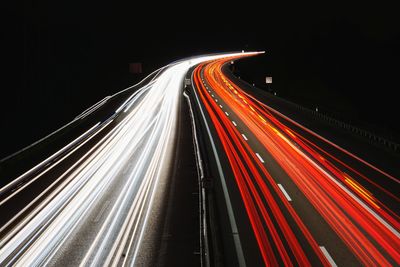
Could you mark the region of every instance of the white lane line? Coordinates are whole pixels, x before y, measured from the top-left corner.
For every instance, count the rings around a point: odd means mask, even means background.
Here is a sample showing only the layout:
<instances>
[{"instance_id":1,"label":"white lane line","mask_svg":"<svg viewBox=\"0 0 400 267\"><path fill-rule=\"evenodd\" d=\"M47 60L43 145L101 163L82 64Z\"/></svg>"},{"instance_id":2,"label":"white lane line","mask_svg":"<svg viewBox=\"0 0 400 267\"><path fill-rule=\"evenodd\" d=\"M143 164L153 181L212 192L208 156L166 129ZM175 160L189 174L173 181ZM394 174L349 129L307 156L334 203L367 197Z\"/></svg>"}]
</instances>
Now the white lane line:
<instances>
[{"instance_id":1,"label":"white lane line","mask_svg":"<svg viewBox=\"0 0 400 267\"><path fill-rule=\"evenodd\" d=\"M216 161L219 174L220 180L222 187L229 218L233 238L235 246L236 253L240 267L245 267L246 264L241 243L239 233L237 227L236 220L233 211L233 209L228 190L225 177L223 173L221 164L217 150L210 130L202 107L196 90L194 90L197 103L200 109L203 120L205 124L206 128L214 155ZM193 82L193 72L191 78Z\"/></svg>"},{"instance_id":2,"label":"white lane line","mask_svg":"<svg viewBox=\"0 0 400 267\"><path fill-rule=\"evenodd\" d=\"M214 98L215 96L212 94L211 96Z\"/></svg>"},{"instance_id":3,"label":"white lane line","mask_svg":"<svg viewBox=\"0 0 400 267\"><path fill-rule=\"evenodd\" d=\"M223 106L221 105L219 105L222 110Z\"/></svg>"},{"instance_id":4,"label":"white lane line","mask_svg":"<svg viewBox=\"0 0 400 267\"><path fill-rule=\"evenodd\" d=\"M283 117L287 120L306 131L312 134L336 148L349 155L355 158L368 166L378 172L379 172L387 177L397 183L400 183L400 181L391 175L374 166L368 162L355 155L327 139L296 122L283 114L259 101L250 96L253 99L257 102L271 110L275 113ZM250 95L246 93L245 93L248 97Z\"/></svg>"},{"instance_id":5,"label":"white lane line","mask_svg":"<svg viewBox=\"0 0 400 267\"><path fill-rule=\"evenodd\" d=\"M227 112L224 113L228 116L229 116L229 113Z\"/></svg>"},{"instance_id":6,"label":"white lane line","mask_svg":"<svg viewBox=\"0 0 400 267\"><path fill-rule=\"evenodd\" d=\"M255 153L256 155L263 164L265 162L262 158L258 153Z\"/></svg>"},{"instance_id":7,"label":"white lane line","mask_svg":"<svg viewBox=\"0 0 400 267\"><path fill-rule=\"evenodd\" d=\"M241 134L243 138L247 141L249 139L243 134Z\"/></svg>"},{"instance_id":8,"label":"white lane line","mask_svg":"<svg viewBox=\"0 0 400 267\"><path fill-rule=\"evenodd\" d=\"M215 99L215 102L218 102L218 99Z\"/></svg>"},{"instance_id":9,"label":"white lane line","mask_svg":"<svg viewBox=\"0 0 400 267\"><path fill-rule=\"evenodd\" d=\"M337 266L333 259L328 252L324 246L319 246L322 252L327 259L329 263L330 263L332 267L337 267Z\"/></svg>"},{"instance_id":10,"label":"white lane line","mask_svg":"<svg viewBox=\"0 0 400 267\"><path fill-rule=\"evenodd\" d=\"M236 126L237 126L236 122L234 121L232 121L233 125Z\"/></svg>"},{"instance_id":11,"label":"white lane line","mask_svg":"<svg viewBox=\"0 0 400 267\"><path fill-rule=\"evenodd\" d=\"M292 201L292 200L284 188L281 184L277 184L280 189L283 193L288 201Z\"/></svg>"}]
</instances>

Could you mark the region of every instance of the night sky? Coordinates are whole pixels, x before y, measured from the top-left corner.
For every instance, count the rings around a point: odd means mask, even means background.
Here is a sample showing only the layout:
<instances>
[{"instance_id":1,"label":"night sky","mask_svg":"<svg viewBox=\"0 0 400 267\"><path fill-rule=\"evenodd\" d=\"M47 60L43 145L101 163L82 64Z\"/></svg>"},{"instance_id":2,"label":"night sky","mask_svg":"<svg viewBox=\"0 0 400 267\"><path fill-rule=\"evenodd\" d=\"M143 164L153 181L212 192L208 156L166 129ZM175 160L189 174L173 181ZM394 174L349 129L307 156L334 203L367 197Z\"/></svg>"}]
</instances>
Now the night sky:
<instances>
[{"instance_id":1,"label":"night sky","mask_svg":"<svg viewBox=\"0 0 400 267\"><path fill-rule=\"evenodd\" d=\"M5 36L3 44L3 64L1 107L2 117L0 158L18 150L60 127L71 120L85 109L106 96L119 91L136 82L157 68L183 57L207 53L247 50L266 50L265 56L245 60L237 64L237 74L261 87L266 76L273 76L273 89L278 95L312 108L318 106L322 111L374 130L399 142L398 101L395 95L399 88L400 36L400 24L395 8L388 6L350 6L306 5L302 3L277 7L266 2L265 7L247 1L243 4L206 2L187 2L187 6L168 3L160 4L154 1L139 3L135 1L107 1L26 1L17 3L8 11L12 15L5 25ZM133 75L128 72L129 62L143 62L143 75Z\"/></svg>"}]
</instances>

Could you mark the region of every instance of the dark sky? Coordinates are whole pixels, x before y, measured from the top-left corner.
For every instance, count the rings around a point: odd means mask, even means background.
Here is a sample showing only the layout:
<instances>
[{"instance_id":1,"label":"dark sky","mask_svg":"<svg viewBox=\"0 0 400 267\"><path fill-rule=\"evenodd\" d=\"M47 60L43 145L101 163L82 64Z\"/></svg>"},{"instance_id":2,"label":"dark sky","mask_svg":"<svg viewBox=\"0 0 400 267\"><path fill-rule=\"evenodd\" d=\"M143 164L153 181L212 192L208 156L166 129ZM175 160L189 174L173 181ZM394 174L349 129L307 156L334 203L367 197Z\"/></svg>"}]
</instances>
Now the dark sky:
<instances>
[{"instance_id":1,"label":"dark sky","mask_svg":"<svg viewBox=\"0 0 400 267\"><path fill-rule=\"evenodd\" d=\"M246 1L242 3L188 2L174 5L170 2L159 3L155 1L15 1L14 6L8 10L12 18L7 21L3 46L5 72L2 73L1 111L3 115L0 158L29 144L63 125L89 106L106 96L133 84L142 77L128 74L128 62L142 62L144 75L178 58L205 53L244 50L266 50L265 56L238 64L241 75L261 85L266 74L274 76L274 89L280 95L309 106L319 105L332 114L361 120L388 133L399 131L396 118L398 101L394 94L399 88L397 80L399 73L400 26L395 7L374 5L342 6L320 4L306 5L302 3L274 6L267 2L262 6L256 2Z\"/></svg>"}]
</instances>

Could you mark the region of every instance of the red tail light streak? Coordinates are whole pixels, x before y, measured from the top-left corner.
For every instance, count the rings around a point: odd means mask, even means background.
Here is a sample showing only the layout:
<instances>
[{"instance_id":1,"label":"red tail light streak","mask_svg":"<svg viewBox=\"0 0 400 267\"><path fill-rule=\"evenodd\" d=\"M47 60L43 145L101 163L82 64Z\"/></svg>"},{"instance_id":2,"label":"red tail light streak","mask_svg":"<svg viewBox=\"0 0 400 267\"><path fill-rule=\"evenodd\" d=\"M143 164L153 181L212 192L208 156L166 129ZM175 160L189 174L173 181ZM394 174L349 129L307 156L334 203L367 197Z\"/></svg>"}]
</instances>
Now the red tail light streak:
<instances>
[{"instance_id":1,"label":"red tail light streak","mask_svg":"<svg viewBox=\"0 0 400 267\"><path fill-rule=\"evenodd\" d=\"M299 231L302 239L305 239L322 265L330 265L330 263L306 225L288 200L286 192L281 190L276 180L271 174L257 150L262 149L267 152L286 174L330 227L362 264L386 266L400 263L400 230L399 216L378 199L372 193L359 183L357 179L364 180L397 203L399 198L373 180L328 152L301 134L297 127L292 129L282 122L288 119L246 93L222 72L223 65L236 58L232 57L199 65L194 71L193 79L202 103L207 111L216 131L230 165L260 251L265 264L271 266L282 264L289 266L296 263L305 266L312 264L304 248L299 243ZM249 143L249 134L241 132L236 125L240 123L246 128L261 146L257 147ZM357 160L397 183L397 179L354 156ZM288 219L296 222L295 228L289 224ZM205 84L209 85L214 91L210 93ZM290 219L284 214L290 214ZM234 121L231 115L236 116Z\"/></svg>"}]
</instances>

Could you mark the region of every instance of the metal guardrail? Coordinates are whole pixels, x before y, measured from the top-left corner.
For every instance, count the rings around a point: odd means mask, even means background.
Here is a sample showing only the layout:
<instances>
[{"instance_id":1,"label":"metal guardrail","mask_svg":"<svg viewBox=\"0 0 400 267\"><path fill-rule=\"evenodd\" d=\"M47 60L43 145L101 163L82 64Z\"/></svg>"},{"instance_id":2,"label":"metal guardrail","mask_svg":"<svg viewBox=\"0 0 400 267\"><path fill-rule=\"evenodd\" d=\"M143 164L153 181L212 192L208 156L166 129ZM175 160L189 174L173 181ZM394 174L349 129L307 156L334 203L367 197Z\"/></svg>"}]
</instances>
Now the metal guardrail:
<instances>
[{"instance_id":1,"label":"metal guardrail","mask_svg":"<svg viewBox=\"0 0 400 267\"><path fill-rule=\"evenodd\" d=\"M65 125L42 138L27 146L5 157L0 159L0 163L6 162L8 160L15 157L24 152L36 146L57 135L69 127L73 124L86 117L98 109L103 105L112 99L121 94L129 90L133 89L138 88L147 82L149 82L159 75L166 67L161 67L163 68L158 69L151 73L139 82L116 93L110 96L107 96L85 110L78 115L71 121L66 124Z\"/></svg>"},{"instance_id":2,"label":"metal guardrail","mask_svg":"<svg viewBox=\"0 0 400 267\"><path fill-rule=\"evenodd\" d=\"M308 113L317 119L325 122L335 127L341 128L352 133L361 137L368 140L369 143L377 145L391 151L398 153L400 152L400 144L378 135L372 132L334 118L323 113L319 111L314 110L307 108L295 103L285 100L287 102L291 104L301 111Z\"/></svg>"},{"instance_id":3,"label":"metal guardrail","mask_svg":"<svg viewBox=\"0 0 400 267\"><path fill-rule=\"evenodd\" d=\"M196 131L197 128L189 95L184 91L183 95L187 100L190 112L191 124L192 125L193 141L195 150L196 162L198 171L199 183L199 197L200 209L199 213L200 217L200 240L201 262L201 266L209 267L210 265L208 237L207 228L207 219L206 190L204 182L206 180L204 172L203 163ZM190 85L185 81L185 88Z\"/></svg>"},{"instance_id":4,"label":"metal guardrail","mask_svg":"<svg viewBox=\"0 0 400 267\"><path fill-rule=\"evenodd\" d=\"M335 127L343 129L352 133L353 134L368 140L369 143L379 146L385 149L396 153L400 153L400 144L396 142L390 140L377 134L351 124L332 117L322 113L321 111L317 111L303 106L299 104L295 103L266 91L262 91L268 93L272 97L276 98L285 103L292 106L301 111L309 114L312 118L318 119L327 123ZM257 88L251 84L244 80L238 78L239 81L247 85L247 86Z\"/></svg>"},{"instance_id":5,"label":"metal guardrail","mask_svg":"<svg viewBox=\"0 0 400 267\"><path fill-rule=\"evenodd\" d=\"M231 248L235 250L235 253L230 255L237 260L237 266L246 266L243 250L231 201L229 195L225 177L222 168L221 162L209 127L197 93L194 89L193 80L193 72L191 72L191 85L187 91L190 97L195 103L192 108L199 117L195 119L198 127L196 130L200 138L198 140L201 155L203 155L202 161L203 165L204 175L201 179L200 185L204 194L203 202L205 210L203 214L204 226L207 230L204 237L208 243L207 253L210 266L224 266L224 257L227 257L228 255L224 255L221 238L225 237L232 238L233 242ZM216 183L220 183L220 188L225 206L230 227L223 233L218 223L215 194L215 187ZM210 176L208 164L210 160L215 163L215 171L218 178ZM209 159L205 153L210 153L213 159Z\"/></svg>"}]
</instances>

